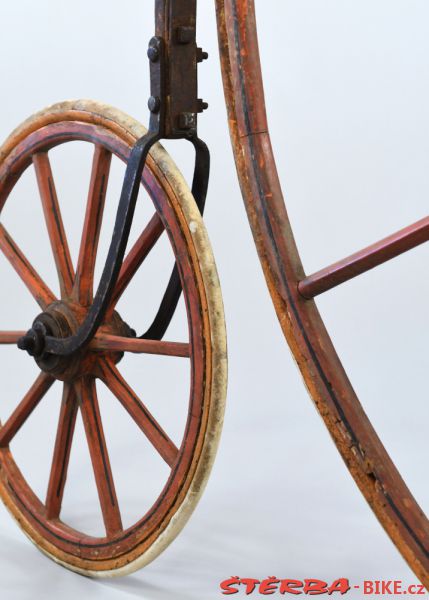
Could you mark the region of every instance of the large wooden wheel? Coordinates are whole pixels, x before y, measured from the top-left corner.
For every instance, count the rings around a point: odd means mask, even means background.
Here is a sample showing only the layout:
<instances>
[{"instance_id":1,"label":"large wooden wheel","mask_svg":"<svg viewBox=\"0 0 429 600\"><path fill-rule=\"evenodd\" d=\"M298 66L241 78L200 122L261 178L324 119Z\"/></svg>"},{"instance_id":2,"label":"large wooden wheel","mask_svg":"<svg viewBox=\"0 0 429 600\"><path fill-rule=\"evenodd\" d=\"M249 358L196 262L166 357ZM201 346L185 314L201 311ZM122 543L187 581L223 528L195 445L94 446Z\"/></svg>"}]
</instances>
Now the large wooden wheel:
<instances>
[{"instance_id":1,"label":"large wooden wheel","mask_svg":"<svg viewBox=\"0 0 429 600\"><path fill-rule=\"evenodd\" d=\"M24 397L16 400L16 408L0 428L0 496L22 529L39 548L54 560L75 571L92 576L109 576L128 573L150 562L171 542L184 525L196 504L207 480L216 450L222 423L226 385L226 346L222 302L215 265L201 217L190 192L182 177L162 147L157 144L150 153L142 182L154 204L153 216L125 258L107 316L88 349L71 359L43 358L39 360L40 373ZM60 337L70 335L84 319L93 297L94 269L111 159L126 161L134 142L146 132L141 125L117 110L91 101L79 101L57 104L33 116L14 132L0 149L0 211L25 170L34 167L60 285L60 296L56 297L15 242L11 234L0 223L0 249L39 305L50 325ZM123 527L108 450L108 440L104 434L96 388L96 380L107 386L169 468L169 475L157 500L131 527ZM165 229L166 230L181 278L188 322L189 340L185 342L139 339L115 310L117 302ZM188 415L181 444L176 445L123 377L117 364L125 352L139 353L143 362L146 354L175 356L191 372ZM76 140L92 144L94 149L91 180L78 260L76 266L72 264L49 158L49 150ZM21 428L24 436L26 421L57 379L64 389L58 400L59 419L46 497L39 498L22 473L13 453L13 438ZM76 418L79 410L83 421L106 534L95 538L61 521L61 509ZM29 323L22 323L23 331L0 331L0 344L15 344ZM136 476L150 477L139 464ZM12 358L2 368L12 369Z\"/></svg>"},{"instance_id":2,"label":"large wooden wheel","mask_svg":"<svg viewBox=\"0 0 429 600\"><path fill-rule=\"evenodd\" d=\"M349 470L374 512L410 566L425 585L429 587L429 523L385 449L363 409L330 339L313 298L319 294L429 239L429 218L425 219L313 275L305 275L288 218L269 135L259 54L254 0L216 0L223 79L231 136L243 198L265 276L281 326L313 400Z\"/></svg>"}]
</instances>

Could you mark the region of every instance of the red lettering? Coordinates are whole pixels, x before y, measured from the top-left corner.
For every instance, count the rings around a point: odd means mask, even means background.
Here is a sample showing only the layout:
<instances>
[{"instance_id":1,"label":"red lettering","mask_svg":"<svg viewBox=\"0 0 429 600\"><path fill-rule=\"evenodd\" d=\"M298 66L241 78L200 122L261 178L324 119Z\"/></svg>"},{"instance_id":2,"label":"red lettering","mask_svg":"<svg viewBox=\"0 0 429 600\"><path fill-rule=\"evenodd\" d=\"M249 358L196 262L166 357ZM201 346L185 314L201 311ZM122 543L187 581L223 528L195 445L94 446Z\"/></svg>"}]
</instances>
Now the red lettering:
<instances>
[{"instance_id":1,"label":"red lettering","mask_svg":"<svg viewBox=\"0 0 429 600\"><path fill-rule=\"evenodd\" d=\"M402 588L401 581L394 581L393 584L393 594L397 595L402 593Z\"/></svg>"},{"instance_id":2,"label":"red lettering","mask_svg":"<svg viewBox=\"0 0 429 600\"><path fill-rule=\"evenodd\" d=\"M277 585L280 581L280 580L273 576L269 577L269 578L262 581L259 588L259 593L265 595L274 594L277 590L278 589Z\"/></svg>"},{"instance_id":3,"label":"red lettering","mask_svg":"<svg viewBox=\"0 0 429 600\"><path fill-rule=\"evenodd\" d=\"M253 593L256 587L256 586L260 584L260 581L256 579L252 579L248 578L250 579L243 579L241 580L241 584L246 586L246 595L249 595Z\"/></svg>"},{"instance_id":4,"label":"red lettering","mask_svg":"<svg viewBox=\"0 0 429 600\"><path fill-rule=\"evenodd\" d=\"M364 581L363 584L364 591L364 595L370 595L374 593L374 586L372 581Z\"/></svg>"},{"instance_id":5,"label":"red lettering","mask_svg":"<svg viewBox=\"0 0 429 600\"><path fill-rule=\"evenodd\" d=\"M425 595L426 593L425 589L423 585L417 584L419 585L410 585L408 588L408 593L412 595Z\"/></svg>"},{"instance_id":6,"label":"red lettering","mask_svg":"<svg viewBox=\"0 0 429 600\"><path fill-rule=\"evenodd\" d=\"M299 595L303 593L299 588L303 588L304 585L302 581L298 580L288 579L284 579L286 580L281 580L280 585L280 594L290 594Z\"/></svg>"},{"instance_id":7,"label":"red lettering","mask_svg":"<svg viewBox=\"0 0 429 600\"><path fill-rule=\"evenodd\" d=\"M220 586L223 594L227 595L234 594L238 593L238 586L236 590L232 586L236 585L239 586L240 584L240 578L236 576L235 577L231 577L231 578L222 582L221 582Z\"/></svg>"},{"instance_id":8,"label":"red lettering","mask_svg":"<svg viewBox=\"0 0 429 600\"><path fill-rule=\"evenodd\" d=\"M344 578L340 578L333 582L331 586L327 588L329 596L335 592L337 592L343 595L345 594L351 589L349 584L349 580Z\"/></svg>"},{"instance_id":9,"label":"red lettering","mask_svg":"<svg viewBox=\"0 0 429 600\"><path fill-rule=\"evenodd\" d=\"M310 595L317 595L326 594L328 591L327 587L328 583L320 580L312 579L304 579L304 593Z\"/></svg>"}]
</instances>

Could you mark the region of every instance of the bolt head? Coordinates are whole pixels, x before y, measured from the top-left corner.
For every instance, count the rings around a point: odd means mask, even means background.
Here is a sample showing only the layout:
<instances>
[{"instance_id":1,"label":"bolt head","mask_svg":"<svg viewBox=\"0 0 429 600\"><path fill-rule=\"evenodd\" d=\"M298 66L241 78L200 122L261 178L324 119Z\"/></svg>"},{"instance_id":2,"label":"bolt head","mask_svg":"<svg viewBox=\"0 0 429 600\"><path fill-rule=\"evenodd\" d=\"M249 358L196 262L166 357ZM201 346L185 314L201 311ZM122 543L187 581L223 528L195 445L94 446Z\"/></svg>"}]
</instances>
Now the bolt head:
<instances>
[{"instance_id":1,"label":"bolt head","mask_svg":"<svg viewBox=\"0 0 429 600\"><path fill-rule=\"evenodd\" d=\"M197 62L200 63L209 58L209 54L201 48L198 47L197 50Z\"/></svg>"},{"instance_id":2,"label":"bolt head","mask_svg":"<svg viewBox=\"0 0 429 600\"><path fill-rule=\"evenodd\" d=\"M150 61L152 62L156 62L159 58L160 53L158 48L150 45L147 51L147 55Z\"/></svg>"},{"instance_id":3,"label":"bolt head","mask_svg":"<svg viewBox=\"0 0 429 600\"><path fill-rule=\"evenodd\" d=\"M155 114L158 113L161 107L161 101L159 97L151 96L148 101L148 107L151 112Z\"/></svg>"},{"instance_id":4,"label":"bolt head","mask_svg":"<svg viewBox=\"0 0 429 600\"><path fill-rule=\"evenodd\" d=\"M198 112L201 113L209 108L209 104L201 99L198 99Z\"/></svg>"}]
</instances>

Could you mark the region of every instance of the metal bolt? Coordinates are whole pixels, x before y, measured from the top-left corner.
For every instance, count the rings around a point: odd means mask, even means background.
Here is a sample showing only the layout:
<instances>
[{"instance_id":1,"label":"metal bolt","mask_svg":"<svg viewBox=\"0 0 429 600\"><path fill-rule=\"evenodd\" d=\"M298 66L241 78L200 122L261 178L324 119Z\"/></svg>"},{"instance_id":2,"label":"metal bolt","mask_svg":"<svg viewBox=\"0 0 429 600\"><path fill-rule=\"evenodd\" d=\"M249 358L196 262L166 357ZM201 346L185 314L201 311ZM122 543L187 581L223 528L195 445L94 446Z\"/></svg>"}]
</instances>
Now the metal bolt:
<instances>
[{"instance_id":1,"label":"metal bolt","mask_svg":"<svg viewBox=\"0 0 429 600\"><path fill-rule=\"evenodd\" d=\"M19 349L27 351L30 356L40 357L43 353L45 342L46 335L49 333L43 323L36 321L31 329L24 336L19 339L17 344Z\"/></svg>"},{"instance_id":2,"label":"metal bolt","mask_svg":"<svg viewBox=\"0 0 429 600\"><path fill-rule=\"evenodd\" d=\"M154 46L149 46L148 50L147 51L147 55L150 61L152 62L156 62L159 58L160 53L158 48Z\"/></svg>"},{"instance_id":3,"label":"metal bolt","mask_svg":"<svg viewBox=\"0 0 429 600\"><path fill-rule=\"evenodd\" d=\"M197 50L197 62L200 63L209 58L209 54L207 52L203 51L203 49L198 47Z\"/></svg>"},{"instance_id":4,"label":"metal bolt","mask_svg":"<svg viewBox=\"0 0 429 600\"><path fill-rule=\"evenodd\" d=\"M198 99L198 112L201 113L205 110L208 109L209 105L209 104L201 99Z\"/></svg>"},{"instance_id":5,"label":"metal bolt","mask_svg":"<svg viewBox=\"0 0 429 600\"><path fill-rule=\"evenodd\" d=\"M153 113L158 113L161 107L161 100L159 97L151 96L148 101L148 106L149 110Z\"/></svg>"}]
</instances>

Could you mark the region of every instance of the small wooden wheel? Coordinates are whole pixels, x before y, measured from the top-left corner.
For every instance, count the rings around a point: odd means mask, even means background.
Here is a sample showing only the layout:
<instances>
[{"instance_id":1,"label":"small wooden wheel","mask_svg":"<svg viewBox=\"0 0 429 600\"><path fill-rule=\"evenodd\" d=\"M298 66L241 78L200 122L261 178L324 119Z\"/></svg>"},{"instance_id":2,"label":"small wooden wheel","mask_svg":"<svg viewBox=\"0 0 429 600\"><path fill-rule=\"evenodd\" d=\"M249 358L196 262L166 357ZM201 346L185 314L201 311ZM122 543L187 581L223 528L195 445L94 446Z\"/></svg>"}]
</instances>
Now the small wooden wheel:
<instances>
[{"instance_id":1,"label":"small wooden wheel","mask_svg":"<svg viewBox=\"0 0 429 600\"><path fill-rule=\"evenodd\" d=\"M180 532L198 501L210 472L221 430L226 388L226 342L221 295L213 257L201 217L186 183L163 148L158 144L150 153L142 181L155 206L155 213L126 257L105 320L87 350L72 359L42 358L38 363L41 371L35 382L0 429L0 496L22 529L43 552L67 568L91 576L109 576L126 574L143 566L155 558ZM1 223L0 249L40 306L44 318L56 335L64 337L76 331L92 302L94 268L110 165L112 155L126 162L134 142L146 132L141 125L117 110L91 101L78 101L57 104L33 116L13 132L0 151L0 211L13 188L27 168L34 165L50 241L60 282L60 298L55 297ZM169 467L169 475L157 500L131 527L123 528L96 392L95 379L101 380L111 391ZM188 321L189 341L185 343L138 339L114 309L118 300L164 230L168 235L180 274ZM176 446L128 384L116 363L127 350L134 353L176 356L190 365L190 393L188 415L181 445ZM75 269L72 263L57 199L48 153L54 146L78 140L95 145L90 187L78 261ZM63 381L63 395L46 499L39 498L21 472L10 446L15 435L29 418L55 380ZM103 537L94 537L71 527L60 519L62 501L76 417L80 410L84 425L106 533ZM14 344L23 332L1 331L0 344Z\"/></svg>"}]
</instances>

